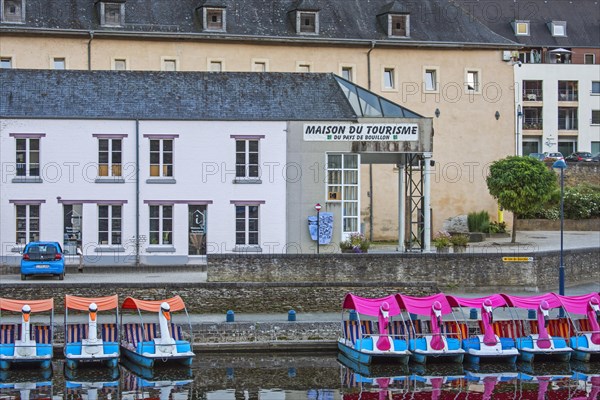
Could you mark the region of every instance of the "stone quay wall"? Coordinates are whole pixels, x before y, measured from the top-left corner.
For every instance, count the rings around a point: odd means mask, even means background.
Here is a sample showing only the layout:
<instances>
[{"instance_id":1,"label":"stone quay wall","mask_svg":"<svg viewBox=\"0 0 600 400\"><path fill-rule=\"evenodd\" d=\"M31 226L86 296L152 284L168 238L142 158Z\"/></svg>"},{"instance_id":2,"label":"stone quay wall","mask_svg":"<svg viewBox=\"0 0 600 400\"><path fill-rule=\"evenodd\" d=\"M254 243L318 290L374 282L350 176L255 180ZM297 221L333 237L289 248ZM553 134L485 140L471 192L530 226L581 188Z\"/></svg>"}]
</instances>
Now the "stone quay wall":
<instances>
[{"instance_id":1,"label":"stone quay wall","mask_svg":"<svg viewBox=\"0 0 600 400\"><path fill-rule=\"evenodd\" d=\"M207 268L209 282L263 282L267 283L286 282L311 283L334 282L338 283L373 282L403 283L434 282L442 290L459 288L465 292L500 292L508 290L531 291L557 290L558 284L558 268L560 261L560 251L539 252L535 247L521 247L518 252L502 252L502 246L490 246L485 253L441 254L375 254L297 255L264 256L260 255L219 255L209 257ZM565 274L567 285L575 285L589 282L591 277L600 277L600 248L564 250ZM531 261L506 261L503 257L531 257Z\"/></svg>"}]
</instances>

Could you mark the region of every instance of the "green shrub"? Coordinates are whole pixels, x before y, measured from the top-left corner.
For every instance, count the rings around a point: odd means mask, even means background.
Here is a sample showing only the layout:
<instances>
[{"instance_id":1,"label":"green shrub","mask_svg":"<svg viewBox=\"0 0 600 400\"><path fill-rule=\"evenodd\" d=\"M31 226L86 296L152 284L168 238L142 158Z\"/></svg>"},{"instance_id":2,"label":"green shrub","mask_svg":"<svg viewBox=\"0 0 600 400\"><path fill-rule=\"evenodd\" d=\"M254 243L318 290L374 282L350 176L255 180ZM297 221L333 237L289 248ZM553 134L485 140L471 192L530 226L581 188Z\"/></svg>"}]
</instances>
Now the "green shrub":
<instances>
[{"instance_id":1,"label":"green shrub","mask_svg":"<svg viewBox=\"0 0 600 400\"><path fill-rule=\"evenodd\" d=\"M564 199L564 217L567 219L577 219L600 218L600 187L588 184L582 184L577 186L565 188ZM554 196L551 201L545 204L543 208L531 213L521 216L523 219L543 219L556 220L560 219L560 191L558 197Z\"/></svg>"},{"instance_id":2,"label":"green shrub","mask_svg":"<svg viewBox=\"0 0 600 400\"><path fill-rule=\"evenodd\" d=\"M506 233L506 229L507 227L506 222L501 222L491 221L489 225L489 233Z\"/></svg>"},{"instance_id":3,"label":"green shrub","mask_svg":"<svg viewBox=\"0 0 600 400\"><path fill-rule=\"evenodd\" d=\"M468 221L467 219L468 227L470 232L489 232L490 217L488 211L481 211L479 212L473 212L468 214Z\"/></svg>"}]
</instances>

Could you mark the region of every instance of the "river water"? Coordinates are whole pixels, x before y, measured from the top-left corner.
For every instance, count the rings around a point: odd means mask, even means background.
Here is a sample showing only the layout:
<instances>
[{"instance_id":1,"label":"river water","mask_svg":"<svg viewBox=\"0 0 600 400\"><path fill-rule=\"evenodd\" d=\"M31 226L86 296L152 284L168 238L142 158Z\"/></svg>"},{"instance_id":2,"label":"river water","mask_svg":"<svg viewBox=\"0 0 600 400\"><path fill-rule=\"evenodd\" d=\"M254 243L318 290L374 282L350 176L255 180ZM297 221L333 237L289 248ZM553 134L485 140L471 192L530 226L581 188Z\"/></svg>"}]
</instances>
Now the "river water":
<instances>
[{"instance_id":1,"label":"river water","mask_svg":"<svg viewBox=\"0 0 600 400\"><path fill-rule=\"evenodd\" d=\"M267 354L255 353L230 355L201 353L197 356L193 368L159 367L151 371L138 370L128 363L112 371L104 368L83 368L74 373L64 372L64 361L54 361L52 371L45 372L19 369L0 373L0 399L149 399L172 400L180 399L209 400L318 400L481 399L598 399L600 395L600 363L538 363L513 367L500 364L484 365L478 370L461 365L441 364L425 366L411 365L407 368L396 365L378 365L356 372L342 364L335 353L314 354L302 353L287 354L283 353Z\"/></svg>"}]
</instances>

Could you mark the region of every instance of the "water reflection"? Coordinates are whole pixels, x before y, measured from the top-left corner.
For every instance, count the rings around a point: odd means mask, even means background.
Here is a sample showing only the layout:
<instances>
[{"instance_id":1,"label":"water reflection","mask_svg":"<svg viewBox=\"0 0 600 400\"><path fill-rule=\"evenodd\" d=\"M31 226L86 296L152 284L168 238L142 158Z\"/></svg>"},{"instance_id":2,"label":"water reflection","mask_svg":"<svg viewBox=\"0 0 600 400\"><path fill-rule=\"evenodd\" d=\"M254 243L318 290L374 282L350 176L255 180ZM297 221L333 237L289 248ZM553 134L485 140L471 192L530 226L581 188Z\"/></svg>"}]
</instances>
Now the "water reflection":
<instances>
[{"instance_id":1,"label":"water reflection","mask_svg":"<svg viewBox=\"0 0 600 400\"><path fill-rule=\"evenodd\" d=\"M600 394L600 363L537 363L530 365L483 364L477 367L455 364L410 365L406 368L397 365L345 366L335 353L319 355L303 354L230 354L199 354L192 368L159 368L145 370L126 362L117 369L95 368L82 368L74 371L64 370L64 361L55 361L51 371L38 371L21 369L0 372L0 399L150 399L173 400L181 399L198 400L345 400L456 399L597 399Z\"/></svg>"}]
</instances>

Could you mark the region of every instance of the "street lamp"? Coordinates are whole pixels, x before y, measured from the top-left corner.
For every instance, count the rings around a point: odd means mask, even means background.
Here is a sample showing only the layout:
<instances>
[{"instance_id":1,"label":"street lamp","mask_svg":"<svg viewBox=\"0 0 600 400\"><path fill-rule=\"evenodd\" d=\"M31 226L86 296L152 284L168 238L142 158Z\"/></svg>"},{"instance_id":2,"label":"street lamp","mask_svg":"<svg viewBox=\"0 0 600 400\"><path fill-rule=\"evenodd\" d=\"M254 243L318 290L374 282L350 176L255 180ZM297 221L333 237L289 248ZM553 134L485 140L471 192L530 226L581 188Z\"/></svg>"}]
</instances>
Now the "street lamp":
<instances>
[{"instance_id":1,"label":"street lamp","mask_svg":"<svg viewBox=\"0 0 600 400\"><path fill-rule=\"evenodd\" d=\"M516 155L521 155L522 151L520 147L520 143L519 136L521 128L523 115L522 109L520 103L517 107L517 116L516 137Z\"/></svg>"},{"instance_id":2,"label":"street lamp","mask_svg":"<svg viewBox=\"0 0 600 400\"><path fill-rule=\"evenodd\" d=\"M319 254L320 250L320 211L322 207L318 202L314 207L317 212L317 254Z\"/></svg>"},{"instance_id":3,"label":"street lamp","mask_svg":"<svg viewBox=\"0 0 600 400\"><path fill-rule=\"evenodd\" d=\"M553 162L552 168L557 168L561 170L560 179L561 194L560 201L560 254L559 277L559 294L564 296L564 271L563 246L564 206L564 171L567 167L566 162L562 159ZM561 317L564 312L561 307Z\"/></svg>"}]
</instances>

